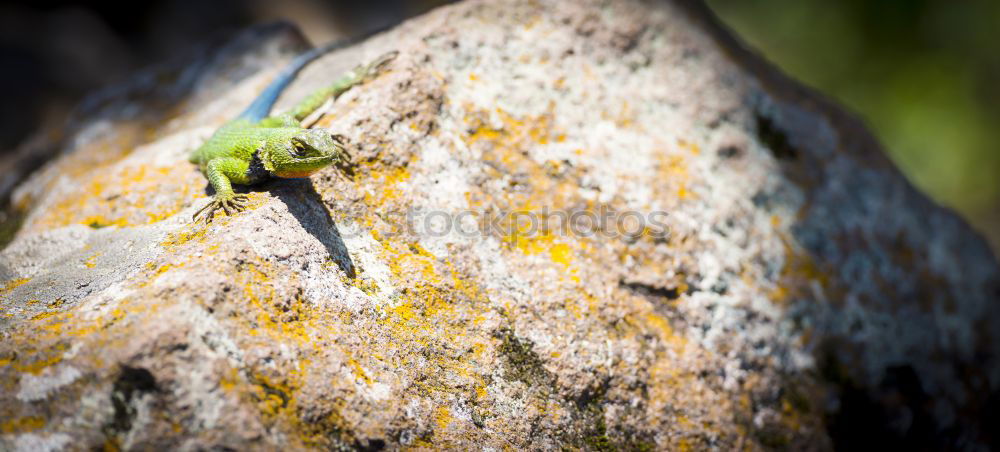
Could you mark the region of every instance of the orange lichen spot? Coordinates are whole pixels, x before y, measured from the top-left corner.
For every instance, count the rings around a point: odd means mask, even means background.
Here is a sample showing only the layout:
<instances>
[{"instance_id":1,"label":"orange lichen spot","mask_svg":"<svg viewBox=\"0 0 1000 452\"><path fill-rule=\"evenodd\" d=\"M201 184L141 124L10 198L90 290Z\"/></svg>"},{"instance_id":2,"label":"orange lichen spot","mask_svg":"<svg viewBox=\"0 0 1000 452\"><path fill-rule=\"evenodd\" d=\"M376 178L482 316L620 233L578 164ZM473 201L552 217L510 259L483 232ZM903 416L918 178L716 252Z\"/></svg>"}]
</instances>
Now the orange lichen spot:
<instances>
[{"instance_id":1,"label":"orange lichen spot","mask_svg":"<svg viewBox=\"0 0 1000 452\"><path fill-rule=\"evenodd\" d=\"M43 428L47 424L44 418L32 416L24 417L11 419L0 423L0 432L7 434L32 432Z\"/></svg>"},{"instance_id":2,"label":"orange lichen spot","mask_svg":"<svg viewBox=\"0 0 1000 452\"><path fill-rule=\"evenodd\" d=\"M663 155L659 166L661 171L674 178L687 176L687 167L686 160L682 157L678 155Z\"/></svg>"},{"instance_id":3,"label":"orange lichen spot","mask_svg":"<svg viewBox=\"0 0 1000 452\"><path fill-rule=\"evenodd\" d=\"M119 308L117 308L111 311L111 317L110 321L113 322L120 320L124 318L126 314L126 310Z\"/></svg>"},{"instance_id":4,"label":"orange lichen spot","mask_svg":"<svg viewBox=\"0 0 1000 452\"><path fill-rule=\"evenodd\" d=\"M532 143L547 144L555 133L552 129L552 117L551 113L525 118L517 118L498 107L494 112L502 125L499 129L488 126L484 120L485 112L474 113L468 117L466 121L471 122L474 130L467 140L470 144L482 140L501 141L494 144L506 147L523 145L525 140ZM555 107L550 105L550 111Z\"/></svg>"},{"instance_id":5,"label":"orange lichen spot","mask_svg":"<svg viewBox=\"0 0 1000 452\"><path fill-rule=\"evenodd\" d=\"M470 73L469 76L468 75L470 81L476 81L480 78L474 73Z\"/></svg>"},{"instance_id":6,"label":"orange lichen spot","mask_svg":"<svg viewBox=\"0 0 1000 452\"><path fill-rule=\"evenodd\" d=\"M224 372L222 376L219 381L219 387L225 392L233 392L233 390L237 388L241 381L238 373L235 368L229 368L228 371Z\"/></svg>"},{"instance_id":7,"label":"orange lichen spot","mask_svg":"<svg viewBox=\"0 0 1000 452\"><path fill-rule=\"evenodd\" d=\"M821 289L830 289L832 285L832 278L830 272L822 269L808 252L798 249L787 238L783 238L785 245L785 262L778 280L768 294L769 299L775 303L781 304L799 296L812 297L814 284L818 284Z\"/></svg>"},{"instance_id":8,"label":"orange lichen spot","mask_svg":"<svg viewBox=\"0 0 1000 452\"><path fill-rule=\"evenodd\" d=\"M0 289L0 294L4 294L9 292L29 282L31 278L20 278L18 279L10 280L3 285Z\"/></svg>"},{"instance_id":9,"label":"orange lichen spot","mask_svg":"<svg viewBox=\"0 0 1000 452\"><path fill-rule=\"evenodd\" d=\"M375 186L380 188L376 191L370 191L365 193L365 203L372 206L382 206L389 202L401 199L402 192L398 186L401 183L409 179L410 175L406 168L395 168L385 171L373 170L370 175L371 179Z\"/></svg>"},{"instance_id":10,"label":"orange lichen spot","mask_svg":"<svg viewBox=\"0 0 1000 452\"><path fill-rule=\"evenodd\" d=\"M635 114L627 101L623 99L619 112L613 118L615 124L620 128L630 128L634 123Z\"/></svg>"},{"instance_id":11,"label":"orange lichen spot","mask_svg":"<svg viewBox=\"0 0 1000 452\"><path fill-rule=\"evenodd\" d=\"M585 292L582 294L587 308L591 311L596 311L599 307L600 300L596 297L589 293Z\"/></svg>"},{"instance_id":12,"label":"orange lichen spot","mask_svg":"<svg viewBox=\"0 0 1000 452\"><path fill-rule=\"evenodd\" d=\"M381 246L382 261L387 264L397 294L385 309L385 315L378 323L377 334L390 336L389 349L385 352L403 365L419 362L458 378L475 388L484 385L481 373L466 356L439 354L430 357L418 351L430 347L439 347L443 341L455 344L473 340L469 336L475 322L482 322L488 310L487 304L475 302L485 299L482 290L450 261L436 257L420 244L396 235L381 234L376 231L372 234ZM443 380L427 379L416 384L423 391L456 394L467 391L470 386L457 386ZM486 338L478 338L472 347L472 353L482 353L485 349ZM398 221L389 216L378 221ZM352 363L346 363L358 374ZM485 390L476 393L486 395Z\"/></svg>"},{"instance_id":13,"label":"orange lichen spot","mask_svg":"<svg viewBox=\"0 0 1000 452\"><path fill-rule=\"evenodd\" d=\"M45 312L37 314L30 319L34 320L42 320L50 318L55 316L59 314L59 312Z\"/></svg>"},{"instance_id":14,"label":"orange lichen spot","mask_svg":"<svg viewBox=\"0 0 1000 452\"><path fill-rule=\"evenodd\" d=\"M349 358L348 363L352 371L356 378L362 380L366 384L370 385L374 382L367 374L358 362L353 358Z\"/></svg>"},{"instance_id":15,"label":"orange lichen spot","mask_svg":"<svg viewBox=\"0 0 1000 452\"><path fill-rule=\"evenodd\" d=\"M190 176L188 169L182 165L166 167L153 167L146 165L109 168L105 171L78 175L82 180L76 190L60 193L61 198L46 210L36 221L37 226L49 228L75 224L85 224L95 228L114 226L124 227L154 223L174 215L193 197L191 190L194 185L187 182ZM164 193L173 193L176 195L164 197Z\"/></svg>"},{"instance_id":16,"label":"orange lichen spot","mask_svg":"<svg viewBox=\"0 0 1000 452\"><path fill-rule=\"evenodd\" d=\"M102 367L104 364L97 352L115 338L119 338L132 325L128 323L117 323L126 316L125 301L120 302L119 307L108 313L88 312L87 315L80 315L71 307L66 307L62 300L58 299L49 304L48 308L58 308L66 310L44 312L16 326L19 332L12 336L12 347L19 352L4 363L16 371L39 375L51 367L61 362L72 344L86 344L80 352L73 354L73 359L88 361L92 366ZM134 314L142 309L127 308ZM118 328L110 328L117 324Z\"/></svg>"},{"instance_id":17,"label":"orange lichen spot","mask_svg":"<svg viewBox=\"0 0 1000 452\"><path fill-rule=\"evenodd\" d=\"M238 377L234 377L236 392L254 404L268 428L276 428L291 433L288 438L292 448L325 449L331 448L331 432L343 431L344 421L335 408L321 418L311 415L308 421L303 419L303 412L297 401L296 395L301 386L302 373L295 371L275 375L252 371L248 375L246 384L238 381Z\"/></svg>"},{"instance_id":18,"label":"orange lichen spot","mask_svg":"<svg viewBox=\"0 0 1000 452\"><path fill-rule=\"evenodd\" d=\"M25 363L23 362L18 362L13 364L14 369L20 372L30 373L36 375L40 374L45 369L62 361L62 349L57 349L58 354L54 354L51 356L35 359L30 362Z\"/></svg>"},{"instance_id":19,"label":"orange lichen spot","mask_svg":"<svg viewBox=\"0 0 1000 452\"><path fill-rule=\"evenodd\" d=\"M270 378L263 374L253 374L251 380L255 383L251 388L251 393L256 400L256 404L259 412L270 418L281 415L288 406L289 400L289 395L294 392L292 388L282 381Z\"/></svg>"},{"instance_id":20,"label":"orange lichen spot","mask_svg":"<svg viewBox=\"0 0 1000 452\"><path fill-rule=\"evenodd\" d=\"M391 309L390 311L404 321L408 321L413 319L417 316L413 308L413 303L405 302Z\"/></svg>"},{"instance_id":21,"label":"orange lichen spot","mask_svg":"<svg viewBox=\"0 0 1000 452\"><path fill-rule=\"evenodd\" d=\"M778 285L768 293L768 297L771 301L775 303L782 304L788 301L790 297L791 293L788 287Z\"/></svg>"},{"instance_id":22,"label":"orange lichen spot","mask_svg":"<svg viewBox=\"0 0 1000 452\"><path fill-rule=\"evenodd\" d=\"M449 261L444 261L448 270L452 286L456 292L461 294L470 299L480 299L484 298L480 287L456 269L455 265ZM478 315L473 320L474 324L480 322L484 319L482 315Z\"/></svg>"},{"instance_id":23,"label":"orange lichen spot","mask_svg":"<svg viewBox=\"0 0 1000 452\"><path fill-rule=\"evenodd\" d=\"M657 334L663 341L677 348L682 348L687 344L687 340L683 336L676 334L672 327L666 319L660 315L654 312L650 312L645 317L646 322Z\"/></svg>"},{"instance_id":24,"label":"orange lichen spot","mask_svg":"<svg viewBox=\"0 0 1000 452\"><path fill-rule=\"evenodd\" d=\"M364 293L368 295L374 295L380 292L380 288L375 280L363 276L353 277L353 278L343 273L341 279L344 284L358 288ZM330 267L332 269L340 267L335 264L334 266Z\"/></svg>"},{"instance_id":25,"label":"orange lichen spot","mask_svg":"<svg viewBox=\"0 0 1000 452\"><path fill-rule=\"evenodd\" d=\"M564 275L569 279L575 282L579 282L578 269L572 267L574 254L573 249L568 244L557 241L553 234L532 235L527 231L522 230L521 234L516 231L502 238L503 243L527 255L545 254L555 263L559 265L564 271Z\"/></svg>"},{"instance_id":26,"label":"orange lichen spot","mask_svg":"<svg viewBox=\"0 0 1000 452\"><path fill-rule=\"evenodd\" d=\"M124 218L113 219L109 219L103 216L97 215L91 215L93 216L88 216L79 221L80 224L84 224L90 226L91 228L98 229L112 226L123 227L128 226L128 222Z\"/></svg>"},{"instance_id":27,"label":"orange lichen spot","mask_svg":"<svg viewBox=\"0 0 1000 452\"><path fill-rule=\"evenodd\" d=\"M60 166L59 171L74 179L97 172L120 160L131 152L136 144L146 141L147 131L145 126L137 121L120 121L115 124L115 132L111 134L101 134L93 140L82 145L56 164Z\"/></svg>"},{"instance_id":28,"label":"orange lichen spot","mask_svg":"<svg viewBox=\"0 0 1000 452\"><path fill-rule=\"evenodd\" d=\"M167 239L159 244L165 248L170 248L182 245L192 241L204 242L209 226L201 223L197 223L186 227L180 231L168 234Z\"/></svg>"},{"instance_id":29,"label":"orange lichen spot","mask_svg":"<svg viewBox=\"0 0 1000 452\"><path fill-rule=\"evenodd\" d=\"M465 195L470 204L484 211L505 212L498 220L498 239L509 249L528 255L547 255L553 264L561 268L565 281L579 282L578 270L573 266L574 252L584 246L578 238L567 235L568 221L565 215L558 215L570 206L581 204L575 177L580 170L557 160L540 161L533 159L529 151L531 148L564 141L566 136L554 126L554 106L550 104L548 112L535 116L517 117L499 108L492 111L470 109L471 113L466 117L471 132L465 141L470 147L479 146L483 151L483 158L488 164L488 170L503 174L519 174L519 189L510 191L487 191L480 186Z\"/></svg>"},{"instance_id":30,"label":"orange lichen spot","mask_svg":"<svg viewBox=\"0 0 1000 452\"><path fill-rule=\"evenodd\" d=\"M570 265L573 255L572 249L567 245L563 243L553 244L549 251L552 260L566 267Z\"/></svg>"},{"instance_id":31,"label":"orange lichen spot","mask_svg":"<svg viewBox=\"0 0 1000 452\"><path fill-rule=\"evenodd\" d=\"M699 146L695 143L685 140L681 139L678 142L678 146L686 150L695 155L700 154L701 150Z\"/></svg>"},{"instance_id":32,"label":"orange lichen spot","mask_svg":"<svg viewBox=\"0 0 1000 452\"><path fill-rule=\"evenodd\" d=\"M795 409L791 402L786 398L781 399L781 421L790 431L797 431L801 428L803 420L802 414L799 410Z\"/></svg>"},{"instance_id":33,"label":"orange lichen spot","mask_svg":"<svg viewBox=\"0 0 1000 452\"><path fill-rule=\"evenodd\" d=\"M658 151L656 154L658 162L657 165L657 180L665 182L654 185L655 188L666 196L661 196L667 199L674 198L681 201L697 197L690 189L690 178L688 170L688 156L683 154L671 153L667 151Z\"/></svg>"},{"instance_id":34,"label":"orange lichen spot","mask_svg":"<svg viewBox=\"0 0 1000 452\"><path fill-rule=\"evenodd\" d=\"M95 267L96 265L96 259L102 254L100 253L94 253L96 254L92 255L83 261L83 264L86 268L90 269Z\"/></svg>"},{"instance_id":35,"label":"orange lichen spot","mask_svg":"<svg viewBox=\"0 0 1000 452\"><path fill-rule=\"evenodd\" d=\"M566 310L574 316L574 318L580 319L583 316L583 312L579 303L574 299L568 299L564 301L564 306Z\"/></svg>"},{"instance_id":36,"label":"orange lichen spot","mask_svg":"<svg viewBox=\"0 0 1000 452\"><path fill-rule=\"evenodd\" d=\"M246 311L242 317L249 336L277 342L290 343L300 347L313 343L317 317L315 309L299 298L283 299L278 295L272 276L280 273L269 263L262 260L256 260L239 266L233 275L231 281L242 289L241 297L246 306Z\"/></svg>"},{"instance_id":37,"label":"orange lichen spot","mask_svg":"<svg viewBox=\"0 0 1000 452\"><path fill-rule=\"evenodd\" d=\"M473 142L481 140L495 140L501 137L502 135L500 130L495 129L483 126L478 128L469 136L469 140Z\"/></svg>"},{"instance_id":38,"label":"orange lichen spot","mask_svg":"<svg viewBox=\"0 0 1000 452\"><path fill-rule=\"evenodd\" d=\"M690 428L694 425L688 417L681 414L675 415L674 421L676 424L684 428Z\"/></svg>"},{"instance_id":39,"label":"orange lichen spot","mask_svg":"<svg viewBox=\"0 0 1000 452\"><path fill-rule=\"evenodd\" d=\"M446 407L442 406L437 408L434 413L435 420L438 430L446 430L453 420L453 416L451 415L450 410Z\"/></svg>"},{"instance_id":40,"label":"orange lichen spot","mask_svg":"<svg viewBox=\"0 0 1000 452\"><path fill-rule=\"evenodd\" d=\"M156 267L154 273L157 275L161 275L176 267L175 265L167 263Z\"/></svg>"},{"instance_id":41,"label":"orange lichen spot","mask_svg":"<svg viewBox=\"0 0 1000 452\"><path fill-rule=\"evenodd\" d=\"M179 266L180 265L168 263L159 265L157 265L151 262L146 264L146 269L148 272L148 277L143 280L137 280L136 286L141 288L146 287L162 275Z\"/></svg>"},{"instance_id":42,"label":"orange lichen spot","mask_svg":"<svg viewBox=\"0 0 1000 452\"><path fill-rule=\"evenodd\" d=\"M677 193L678 200L679 199L687 199L691 197L692 197L692 193L688 191L685 184L681 183L678 188Z\"/></svg>"}]
</instances>

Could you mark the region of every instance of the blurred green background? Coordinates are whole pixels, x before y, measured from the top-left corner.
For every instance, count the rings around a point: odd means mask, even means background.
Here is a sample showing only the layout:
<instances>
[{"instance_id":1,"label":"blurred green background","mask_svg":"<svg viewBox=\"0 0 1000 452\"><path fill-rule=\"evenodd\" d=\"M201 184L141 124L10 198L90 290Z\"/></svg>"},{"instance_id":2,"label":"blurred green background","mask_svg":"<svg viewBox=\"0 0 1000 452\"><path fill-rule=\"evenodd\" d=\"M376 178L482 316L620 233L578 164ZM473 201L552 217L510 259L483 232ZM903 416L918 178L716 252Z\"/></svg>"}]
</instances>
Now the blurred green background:
<instances>
[{"instance_id":1,"label":"blurred green background","mask_svg":"<svg viewBox=\"0 0 1000 452\"><path fill-rule=\"evenodd\" d=\"M883 143L891 157L913 183L940 203L958 210L990 239L995 253L1000 249L1000 0L706 0L715 13L749 45L792 76L826 93L862 116Z\"/></svg>"}]
</instances>

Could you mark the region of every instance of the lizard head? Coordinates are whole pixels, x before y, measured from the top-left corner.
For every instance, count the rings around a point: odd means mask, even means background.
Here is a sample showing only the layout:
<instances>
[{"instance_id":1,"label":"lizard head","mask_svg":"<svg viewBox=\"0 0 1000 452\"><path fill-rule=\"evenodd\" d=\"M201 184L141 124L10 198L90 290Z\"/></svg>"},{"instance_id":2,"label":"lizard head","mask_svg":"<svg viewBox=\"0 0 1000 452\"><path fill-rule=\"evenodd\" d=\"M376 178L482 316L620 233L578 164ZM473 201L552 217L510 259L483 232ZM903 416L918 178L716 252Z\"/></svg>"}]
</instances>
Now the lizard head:
<instances>
[{"instance_id":1,"label":"lizard head","mask_svg":"<svg viewBox=\"0 0 1000 452\"><path fill-rule=\"evenodd\" d=\"M346 161L346 151L340 139L325 129L307 129L295 134L288 141L283 140L280 146L268 153L270 170L275 176L285 178L298 178L307 177L319 170L332 164Z\"/></svg>"}]
</instances>

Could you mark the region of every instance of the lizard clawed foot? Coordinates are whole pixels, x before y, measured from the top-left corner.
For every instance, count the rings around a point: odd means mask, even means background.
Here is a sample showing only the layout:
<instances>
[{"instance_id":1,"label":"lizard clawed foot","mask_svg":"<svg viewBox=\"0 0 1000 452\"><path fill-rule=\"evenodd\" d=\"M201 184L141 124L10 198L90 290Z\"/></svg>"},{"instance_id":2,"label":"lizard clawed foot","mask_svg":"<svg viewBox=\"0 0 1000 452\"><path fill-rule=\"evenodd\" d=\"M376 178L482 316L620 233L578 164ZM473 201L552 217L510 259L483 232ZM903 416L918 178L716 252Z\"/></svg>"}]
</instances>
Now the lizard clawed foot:
<instances>
[{"instance_id":1,"label":"lizard clawed foot","mask_svg":"<svg viewBox=\"0 0 1000 452\"><path fill-rule=\"evenodd\" d=\"M193 215L192 220L197 221L202 214L205 213L205 222L209 223L213 220L215 212L222 209L228 216L240 212L246 209L246 205L249 201L249 196L242 194L231 193L226 195L217 194L213 200Z\"/></svg>"}]
</instances>

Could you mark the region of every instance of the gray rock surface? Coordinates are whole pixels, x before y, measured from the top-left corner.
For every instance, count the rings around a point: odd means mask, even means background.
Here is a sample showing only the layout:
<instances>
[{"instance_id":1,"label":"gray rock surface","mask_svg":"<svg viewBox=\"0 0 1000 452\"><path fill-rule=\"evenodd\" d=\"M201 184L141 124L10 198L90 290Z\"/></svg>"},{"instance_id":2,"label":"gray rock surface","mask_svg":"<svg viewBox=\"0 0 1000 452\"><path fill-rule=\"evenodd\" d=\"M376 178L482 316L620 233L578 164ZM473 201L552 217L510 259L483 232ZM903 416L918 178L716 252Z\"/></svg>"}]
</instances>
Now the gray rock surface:
<instances>
[{"instance_id":1,"label":"gray rock surface","mask_svg":"<svg viewBox=\"0 0 1000 452\"><path fill-rule=\"evenodd\" d=\"M190 223L191 214L207 202L204 177L184 157L215 128L240 111L299 47L298 34L283 28L256 30L217 54L189 63L191 79L146 74L138 86L174 87L170 112L131 88L105 94L99 110L73 130L60 155L18 187L13 202L24 211L24 225L0 256L2 335L0 346L0 448L24 450L114 448L132 449L413 448L454 449L828 449L837 446L898 444L931 447L983 448L998 441L988 427L999 406L1000 272L986 244L952 213L932 204L905 181L858 121L773 70L718 28L698 4L625 1L525 2L464 2L434 11L307 67L278 106L286 106L359 62L394 48L402 53L389 72L343 96L315 124L347 137L355 164L349 169L329 168L307 180L279 180L251 190L252 208L206 225ZM576 220L574 232L558 230L560 215ZM544 216L552 229L530 227ZM607 214L611 224L589 221Z\"/></svg>"}]
</instances>

